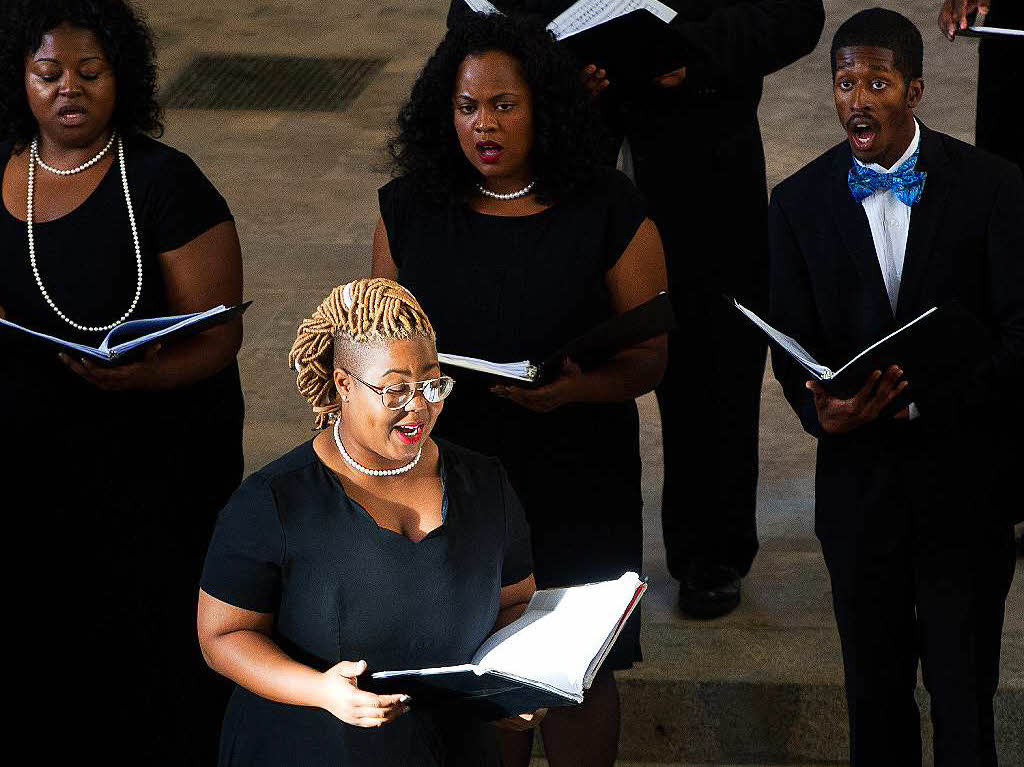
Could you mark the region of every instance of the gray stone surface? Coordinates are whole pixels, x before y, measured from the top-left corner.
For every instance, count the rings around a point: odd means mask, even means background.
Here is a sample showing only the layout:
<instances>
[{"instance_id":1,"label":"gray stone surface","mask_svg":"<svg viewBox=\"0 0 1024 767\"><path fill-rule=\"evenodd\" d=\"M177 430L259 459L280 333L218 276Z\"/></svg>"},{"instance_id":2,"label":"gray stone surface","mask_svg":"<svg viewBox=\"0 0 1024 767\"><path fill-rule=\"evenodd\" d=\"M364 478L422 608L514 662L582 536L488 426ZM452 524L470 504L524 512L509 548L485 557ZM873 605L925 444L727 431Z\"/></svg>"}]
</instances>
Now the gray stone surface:
<instances>
[{"instance_id":1,"label":"gray stone surface","mask_svg":"<svg viewBox=\"0 0 1024 767\"><path fill-rule=\"evenodd\" d=\"M376 4L347 0L174 0L140 0L157 32L163 83L169 82L196 53L251 53L320 56L380 56L389 62L345 114L168 111L166 141L191 154L224 194L235 213L245 255L246 297L256 300L246 316L246 339L240 356L247 403L246 466L254 470L310 435L311 420L284 361L297 325L333 286L368 272L372 231L377 217L376 189L387 179L383 147L398 109L423 62L443 33L447 0L406 0ZM665 570L658 513L662 467L657 408L651 396L641 399L646 541L645 568L652 584L642 612L645 662L623 676L623 758L651 762L782 764L842 761L846 755L845 707L842 696L842 665L831 611L829 582L813 532L813 441L803 433L770 376L764 384L758 517L763 547L744 586L744 604L730 616L713 622L684 621L675 610L676 587ZM802 61L767 79L760 113L771 186L844 137L831 105L828 43L837 25L854 11L877 3L826 1L827 27L818 48ZM935 24L939 0L903 0L891 4L918 22L926 41L925 100L918 114L931 126L968 141L973 138L976 41L945 42ZM1020 564L1007 609L998 715L1002 765L1024 765L1024 598Z\"/></svg>"},{"instance_id":2,"label":"gray stone surface","mask_svg":"<svg viewBox=\"0 0 1024 767\"><path fill-rule=\"evenodd\" d=\"M707 763L699 765L690 763L686 764L675 762L644 762L626 761L618 760L616 764L620 767L711 767L713 766ZM531 760L530 767L548 767L548 761L541 757ZM773 765L758 763L742 765L745 767L779 767L779 765ZM713 767L741 767L738 765L727 765L715 764ZM803 767L826 767L825 764L814 765L808 764Z\"/></svg>"}]
</instances>

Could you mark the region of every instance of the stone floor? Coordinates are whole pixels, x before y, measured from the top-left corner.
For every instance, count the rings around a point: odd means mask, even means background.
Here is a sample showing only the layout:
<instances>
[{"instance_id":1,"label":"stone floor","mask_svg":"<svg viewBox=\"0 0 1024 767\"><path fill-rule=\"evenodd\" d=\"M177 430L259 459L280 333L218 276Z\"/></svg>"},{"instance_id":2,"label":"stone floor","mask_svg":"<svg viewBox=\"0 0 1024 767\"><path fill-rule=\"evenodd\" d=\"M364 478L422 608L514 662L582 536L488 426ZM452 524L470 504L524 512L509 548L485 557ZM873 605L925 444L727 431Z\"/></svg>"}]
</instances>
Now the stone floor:
<instances>
[{"instance_id":1,"label":"stone floor","mask_svg":"<svg viewBox=\"0 0 1024 767\"><path fill-rule=\"evenodd\" d=\"M345 113L167 111L165 140L191 154L227 198L235 214L245 254L246 297L255 301L246 316L246 339L240 355L247 403L246 451L248 468L255 469L310 435L308 411L296 392L285 358L297 324L333 286L368 272L372 231L377 217L376 189L388 179L382 150L395 116L422 63L443 34L447 0L410 0L370 3L347 0L139 0L155 29L165 85L199 52L386 57L387 65ZM682 733L672 746L644 747L652 737L671 740L672 722L652 723L657 716L671 718L672 712L653 713L642 694L622 737L638 742L627 758L643 761L776 763L841 761L845 753L841 696L841 664L830 604L829 583L812 530L813 441L803 434L771 378L764 385L758 518L764 547L744 585L744 605L729 617L708 624L683 620L674 609L675 588L664 567L658 508L662 469L658 413L651 396L641 399L647 573L652 585L643 610L646 662L624 678L624 690L670 679L682 701L699 685L705 712L692 720L709 729L725 719L710 713L716 689L751 689L752 712L774 707L794 689L812 690L795 703L789 732L759 733L756 725L727 745L710 733ZM771 186L843 137L831 104L828 42L837 25L852 12L877 3L826 0L827 21L821 44L809 57L767 79L760 113ZM931 126L968 141L973 139L976 42L947 43L934 24L939 0L902 0L892 4L915 20L925 36L925 100L918 114ZM1003 764L1024 764L1024 713L1018 710L1024 692L1024 565L1020 565L1007 610L1002 678ZM815 690L829 690L829 714L814 714ZM760 736L778 746L758 752L746 742ZM779 694L757 702L766 684Z\"/></svg>"}]
</instances>

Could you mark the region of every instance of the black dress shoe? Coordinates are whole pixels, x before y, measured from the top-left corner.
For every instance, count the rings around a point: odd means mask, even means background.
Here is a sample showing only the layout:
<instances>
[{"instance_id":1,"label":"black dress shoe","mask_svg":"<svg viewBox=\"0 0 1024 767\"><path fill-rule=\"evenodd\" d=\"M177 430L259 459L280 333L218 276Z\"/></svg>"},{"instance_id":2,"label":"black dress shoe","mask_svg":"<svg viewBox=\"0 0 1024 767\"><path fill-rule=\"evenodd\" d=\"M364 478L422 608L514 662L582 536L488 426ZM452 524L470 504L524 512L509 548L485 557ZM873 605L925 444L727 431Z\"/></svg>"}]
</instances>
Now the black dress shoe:
<instances>
[{"instance_id":1,"label":"black dress shoe","mask_svg":"<svg viewBox=\"0 0 1024 767\"><path fill-rule=\"evenodd\" d=\"M740 603L741 578L735 569L729 566L692 563L688 569L685 577L680 584L679 603L680 610L687 616L697 618L715 618L725 615L735 609Z\"/></svg>"}]
</instances>

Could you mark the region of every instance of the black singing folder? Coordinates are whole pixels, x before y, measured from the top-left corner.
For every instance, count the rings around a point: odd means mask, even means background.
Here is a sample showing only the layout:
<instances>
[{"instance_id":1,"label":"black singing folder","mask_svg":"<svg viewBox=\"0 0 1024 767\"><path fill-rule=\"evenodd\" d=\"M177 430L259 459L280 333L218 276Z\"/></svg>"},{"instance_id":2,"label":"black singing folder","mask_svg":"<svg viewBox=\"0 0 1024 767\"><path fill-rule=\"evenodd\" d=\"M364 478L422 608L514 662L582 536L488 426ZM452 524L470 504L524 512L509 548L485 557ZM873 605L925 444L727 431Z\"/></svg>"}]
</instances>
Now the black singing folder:
<instances>
[{"instance_id":1,"label":"black singing folder","mask_svg":"<svg viewBox=\"0 0 1024 767\"><path fill-rule=\"evenodd\" d=\"M850 398L860 390L869 375L876 370L884 371L893 364L901 366L908 385L900 401L912 401L915 393L929 391L967 372L991 352L993 341L988 331L977 318L956 301L932 308L898 329L869 346L840 367L833 369L820 363L793 338L776 329L731 297L730 302L766 333L775 344L795 360L834 397Z\"/></svg>"},{"instance_id":2,"label":"black singing folder","mask_svg":"<svg viewBox=\"0 0 1024 767\"><path fill-rule=\"evenodd\" d=\"M600 324L539 360L501 363L470 357L441 353L437 356L442 365L450 365L532 385L539 385L558 377L564 358L568 357L585 369L600 363L623 349L674 329L675 319L668 293L662 292L654 298L626 312Z\"/></svg>"}]
</instances>

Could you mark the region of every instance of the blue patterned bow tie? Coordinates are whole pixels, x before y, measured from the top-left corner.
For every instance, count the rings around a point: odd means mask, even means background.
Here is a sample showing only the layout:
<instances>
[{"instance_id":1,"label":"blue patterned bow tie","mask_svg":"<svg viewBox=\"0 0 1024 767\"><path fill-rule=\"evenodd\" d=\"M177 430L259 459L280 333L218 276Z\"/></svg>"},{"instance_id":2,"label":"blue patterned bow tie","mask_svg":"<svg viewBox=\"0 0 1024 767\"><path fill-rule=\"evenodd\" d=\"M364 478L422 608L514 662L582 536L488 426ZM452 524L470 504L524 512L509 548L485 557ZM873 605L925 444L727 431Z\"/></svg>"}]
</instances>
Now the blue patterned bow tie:
<instances>
[{"instance_id":1,"label":"blue patterned bow tie","mask_svg":"<svg viewBox=\"0 0 1024 767\"><path fill-rule=\"evenodd\" d=\"M914 170L919 154L919 149L895 170L889 173L880 173L857 162L854 163L848 174L849 189L858 203L880 189L891 189L897 198L907 206L911 206L919 200L924 188L927 172Z\"/></svg>"}]
</instances>

